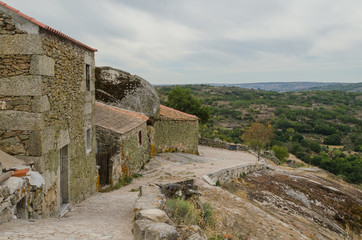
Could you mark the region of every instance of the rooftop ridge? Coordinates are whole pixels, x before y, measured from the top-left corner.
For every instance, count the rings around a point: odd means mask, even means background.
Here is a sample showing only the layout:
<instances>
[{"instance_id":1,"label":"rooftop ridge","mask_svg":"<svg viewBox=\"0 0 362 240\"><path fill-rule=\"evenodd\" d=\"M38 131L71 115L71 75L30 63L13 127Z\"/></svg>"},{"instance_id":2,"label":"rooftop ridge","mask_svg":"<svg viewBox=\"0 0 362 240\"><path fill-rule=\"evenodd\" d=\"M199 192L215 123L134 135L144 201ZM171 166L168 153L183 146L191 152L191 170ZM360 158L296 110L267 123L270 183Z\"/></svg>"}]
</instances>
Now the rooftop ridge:
<instances>
[{"instance_id":1,"label":"rooftop ridge","mask_svg":"<svg viewBox=\"0 0 362 240\"><path fill-rule=\"evenodd\" d=\"M21 11L10 6L4 2L0 1L0 5L1 5L10 10L23 17L33 23L44 29L56 34L57 35L70 41L85 48L90 50L94 52L97 52L97 49L92 48L89 46L76 40L73 38L55 29L36 20L36 19L29 16L21 12Z\"/></svg>"}]
</instances>

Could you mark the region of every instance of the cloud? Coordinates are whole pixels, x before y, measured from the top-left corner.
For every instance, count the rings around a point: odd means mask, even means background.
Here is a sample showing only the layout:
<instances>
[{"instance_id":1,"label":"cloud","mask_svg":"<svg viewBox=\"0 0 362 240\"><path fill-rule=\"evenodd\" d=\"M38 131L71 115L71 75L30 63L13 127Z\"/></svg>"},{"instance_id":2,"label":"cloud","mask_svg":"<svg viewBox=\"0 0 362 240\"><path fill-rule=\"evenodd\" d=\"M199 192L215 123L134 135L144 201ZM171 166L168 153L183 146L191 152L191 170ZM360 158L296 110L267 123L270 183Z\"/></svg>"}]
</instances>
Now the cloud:
<instances>
[{"instance_id":1,"label":"cloud","mask_svg":"<svg viewBox=\"0 0 362 240\"><path fill-rule=\"evenodd\" d=\"M145 77L152 83L208 82L287 81L291 79L300 79L304 81L359 81L362 70L358 67L361 63L360 57L362 53L362 16L359 11L362 7L362 2L358 0L340 1L316 0L259 0L255 1L245 0L175 0L171 1L127 0L79 0L75 1L71 0L12 0L10 4L31 16L99 50L96 56L97 65L109 65Z\"/></svg>"}]
</instances>

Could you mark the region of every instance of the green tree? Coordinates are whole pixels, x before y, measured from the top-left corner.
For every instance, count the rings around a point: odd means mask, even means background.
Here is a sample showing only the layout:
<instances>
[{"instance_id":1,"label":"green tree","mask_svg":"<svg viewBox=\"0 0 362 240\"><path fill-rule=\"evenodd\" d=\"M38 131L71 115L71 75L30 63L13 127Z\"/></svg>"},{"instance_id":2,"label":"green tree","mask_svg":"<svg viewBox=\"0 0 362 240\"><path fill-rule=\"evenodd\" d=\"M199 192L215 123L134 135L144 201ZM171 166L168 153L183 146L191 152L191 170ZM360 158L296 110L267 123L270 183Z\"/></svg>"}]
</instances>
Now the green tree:
<instances>
[{"instance_id":1,"label":"green tree","mask_svg":"<svg viewBox=\"0 0 362 240\"><path fill-rule=\"evenodd\" d=\"M201 123L207 123L208 120L210 116L210 111L208 106L204 106L202 105L200 100L193 96L190 89L186 89L182 87L178 86L176 86L169 92L168 96L168 100L166 103L166 105L172 108L191 114L195 115L200 118Z\"/></svg>"},{"instance_id":2,"label":"green tree","mask_svg":"<svg viewBox=\"0 0 362 240\"><path fill-rule=\"evenodd\" d=\"M289 156L288 148L284 146L282 146L275 145L272 147L273 153L274 151L276 158L281 162L279 163L284 163L287 159Z\"/></svg>"},{"instance_id":3,"label":"green tree","mask_svg":"<svg viewBox=\"0 0 362 240\"><path fill-rule=\"evenodd\" d=\"M341 136L338 134L333 134L329 136L328 136L324 139L324 143L328 145L340 145L341 143Z\"/></svg>"},{"instance_id":4,"label":"green tree","mask_svg":"<svg viewBox=\"0 0 362 240\"><path fill-rule=\"evenodd\" d=\"M258 161L260 160L260 153L262 148L268 143L269 143L273 135L273 129L269 124L265 125L261 123L257 122L255 122L251 124L251 125L243 134L241 138L247 145L251 147L257 151Z\"/></svg>"}]
</instances>

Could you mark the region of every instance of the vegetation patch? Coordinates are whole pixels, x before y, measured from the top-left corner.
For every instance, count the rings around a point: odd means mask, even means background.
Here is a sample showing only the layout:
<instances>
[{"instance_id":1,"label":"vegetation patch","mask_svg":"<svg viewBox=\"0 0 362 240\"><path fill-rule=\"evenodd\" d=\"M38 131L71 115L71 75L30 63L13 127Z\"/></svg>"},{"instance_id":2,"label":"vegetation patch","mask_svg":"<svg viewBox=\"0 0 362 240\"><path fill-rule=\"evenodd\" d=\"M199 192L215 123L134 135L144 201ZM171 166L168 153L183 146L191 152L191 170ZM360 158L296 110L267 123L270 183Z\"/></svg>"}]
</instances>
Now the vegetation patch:
<instances>
[{"instance_id":1,"label":"vegetation patch","mask_svg":"<svg viewBox=\"0 0 362 240\"><path fill-rule=\"evenodd\" d=\"M176 91L187 92L188 96L197 96L202 105L209 110L210 117L200 125L200 133L202 138L217 139L232 143L251 144L240 137L256 122L271 125L274 130L270 143L265 146L268 150L273 146L286 147L288 151L306 163L314 165L331 172L349 182L356 184L362 184L362 108L362 93L338 91L311 91L278 93L278 92L247 89L236 87L221 87L206 85L185 85L182 87L178 86ZM156 88L160 96L161 103L167 103L169 94L176 89L172 86L163 86ZM343 146L339 153L327 145L339 145ZM175 104L174 108L182 111Z\"/></svg>"}]
</instances>

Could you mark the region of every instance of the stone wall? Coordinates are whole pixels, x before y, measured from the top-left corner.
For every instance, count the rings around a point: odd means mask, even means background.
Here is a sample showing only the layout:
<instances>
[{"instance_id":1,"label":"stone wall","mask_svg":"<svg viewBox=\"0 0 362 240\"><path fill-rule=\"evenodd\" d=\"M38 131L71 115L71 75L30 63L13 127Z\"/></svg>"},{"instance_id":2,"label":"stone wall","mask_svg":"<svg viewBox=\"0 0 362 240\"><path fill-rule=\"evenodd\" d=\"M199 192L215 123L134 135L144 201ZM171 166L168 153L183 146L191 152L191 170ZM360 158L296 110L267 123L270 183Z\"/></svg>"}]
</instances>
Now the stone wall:
<instances>
[{"instance_id":1,"label":"stone wall","mask_svg":"<svg viewBox=\"0 0 362 240\"><path fill-rule=\"evenodd\" d=\"M200 145L209 146L214 148L218 148L231 150L244 151L248 151L248 147L244 145L238 144L234 144L226 142L219 140L203 138L199 138L199 143Z\"/></svg>"},{"instance_id":2,"label":"stone wall","mask_svg":"<svg viewBox=\"0 0 362 240\"><path fill-rule=\"evenodd\" d=\"M155 133L155 152L184 152L189 153L198 154L198 136L199 135L198 128L198 121L190 121L182 120L184 121L170 120L157 120L154 125ZM151 145L151 150L153 147Z\"/></svg>"},{"instance_id":3,"label":"stone wall","mask_svg":"<svg viewBox=\"0 0 362 240\"><path fill-rule=\"evenodd\" d=\"M28 179L26 178L11 177L0 185L0 224L16 219L22 219L37 218L42 215L44 210L42 205L44 194L41 186L31 185Z\"/></svg>"},{"instance_id":4,"label":"stone wall","mask_svg":"<svg viewBox=\"0 0 362 240\"><path fill-rule=\"evenodd\" d=\"M4 55L0 55L0 63L1 61L0 70L0 76L5 77L9 77L19 75L30 75L30 68L31 56L27 55L10 55L6 54Z\"/></svg>"},{"instance_id":5,"label":"stone wall","mask_svg":"<svg viewBox=\"0 0 362 240\"><path fill-rule=\"evenodd\" d=\"M0 150L16 156L29 162L34 162L35 167L45 178L44 195L42 206L45 210L42 214L45 216L51 214L57 216L60 204L60 149L67 145L69 161L69 185L71 202L79 202L96 191L95 136L95 132L93 116L95 95L94 83L95 79L93 52L55 34L41 28L2 6L0 6ZM85 75L85 65L90 64L91 74L90 92L86 90ZM91 150L86 150L86 132L89 128L91 132Z\"/></svg>"},{"instance_id":6,"label":"stone wall","mask_svg":"<svg viewBox=\"0 0 362 240\"><path fill-rule=\"evenodd\" d=\"M7 35L20 34L24 34L25 32L16 28L15 23L12 17L6 13L0 12L0 35Z\"/></svg>"},{"instance_id":7,"label":"stone wall","mask_svg":"<svg viewBox=\"0 0 362 240\"><path fill-rule=\"evenodd\" d=\"M127 176L131 176L141 170L146 162L150 159L150 147L148 135L147 126L145 122L139 126L124 134L120 134L104 128L97 126L97 144L98 152L107 152L112 146L117 145L118 147L117 152L110 160L112 165L111 180L111 185L117 184L119 180ZM139 144L139 132L141 131L142 138L142 144Z\"/></svg>"},{"instance_id":8,"label":"stone wall","mask_svg":"<svg viewBox=\"0 0 362 240\"><path fill-rule=\"evenodd\" d=\"M115 145L120 146L120 135L108 129L98 126L96 126L96 132L97 152L100 153L104 153L108 151L109 149Z\"/></svg>"},{"instance_id":9,"label":"stone wall","mask_svg":"<svg viewBox=\"0 0 362 240\"><path fill-rule=\"evenodd\" d=\"M43 90L48 99L50 107L50 111L45 112L45 130L42 137L45 140L50 133L57 141L53 142L51 149L47 154L47 158L49 162L44 170L50 172L50 174L57 173L59 164L59 149L67 145L69 146L70 168L70 199L75 202L81 201L96 191L95 137L95 129L93 116L95 96L94 81L94 56L93 52L87 51L71 42L59 39L56 35L41 32L44 55L49 58L54 59L54 76L47 76L43 78ZM86 91L85 74L85 64L91 65L91 80L90 91ZM91 129L91 151L87 153L86 146L86 133L87 129ZM47 61L47 58L39 61L40 62Z\"/></svg>"},{"instance_id":10,"label":"stone wall","mask_svg":"<svg viewBox=\"0 0 362 240\"><path fill-rule=\"evenodd\" d=\"M139 171L150 158L149 148L150 148L146 123L143 123L138 127L125 134L121 138L121 144L120 148L123 160L123 162L129 170L133 173ZM141 140L142 144L139 144L139 134L140 130L142 135Z\"/></svg>"},{"instance_id":11,"label":"stone wall","mask_svg":"<svg viewBox=\"0 0 362 240\"><path fill-rule=\"evenodd\" d=\"M208 174L204 176L203 175L203 179L211 185L216 185L216 183L223 184L228 182L236 178L239 178L246 174L263 169L267 167L267 165L263 163L248 163L229 168L223 169L213 173Z\"/></svg>"}]
</instances>

